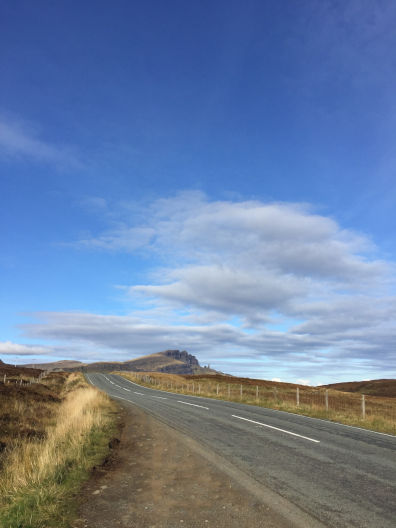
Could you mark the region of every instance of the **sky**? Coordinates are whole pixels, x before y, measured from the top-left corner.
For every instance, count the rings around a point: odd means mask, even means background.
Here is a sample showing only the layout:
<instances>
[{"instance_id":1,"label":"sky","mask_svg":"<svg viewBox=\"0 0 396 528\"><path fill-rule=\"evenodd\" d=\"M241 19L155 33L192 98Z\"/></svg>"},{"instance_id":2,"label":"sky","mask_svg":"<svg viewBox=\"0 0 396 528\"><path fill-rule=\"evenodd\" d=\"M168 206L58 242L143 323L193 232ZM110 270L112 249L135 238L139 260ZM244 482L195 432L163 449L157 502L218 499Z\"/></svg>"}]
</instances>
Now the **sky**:
<instances>
[{"instance_id":1,"label":"sky","mask_svg":"<svg viewBox=\"0 0 396 528\"><path fill-rule=\"evenodd\" d=\"M396 136L396 3L376 0L310 1L236 0L75 2L3 0L0 9L0 358L7 363L31 363L64 359L121 361L168 349L188 350L205 365L230 374L311 384L396 377L396 160L394 147Z\"/></svg>"}]
</instances>

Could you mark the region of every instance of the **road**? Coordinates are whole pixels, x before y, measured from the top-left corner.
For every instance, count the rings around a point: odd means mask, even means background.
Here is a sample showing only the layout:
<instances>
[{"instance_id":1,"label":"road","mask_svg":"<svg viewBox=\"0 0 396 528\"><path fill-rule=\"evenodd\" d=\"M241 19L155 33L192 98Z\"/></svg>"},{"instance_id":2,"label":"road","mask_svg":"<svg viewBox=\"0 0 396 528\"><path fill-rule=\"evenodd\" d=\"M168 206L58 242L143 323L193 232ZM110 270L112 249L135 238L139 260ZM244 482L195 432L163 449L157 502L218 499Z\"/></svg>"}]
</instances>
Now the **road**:
<instances>
[{"instance_id":1,"label":"road","mask_svg":"<svg viewBox=\"0 0 396 528\"><path fill-rule=\"evenodd\" d=\"M317 521L319 525L337 528L396 528L396 437L316 419L249 405L159 391L143 387L116 375L90 373L87 377L90 382L111 396L138 406L164 422L195 439L207 450L221 456L225 463L230 464L276 495L282 497L304 514ZM296 524L308 525L308 521Z\"/></svg>"}]
</instances>

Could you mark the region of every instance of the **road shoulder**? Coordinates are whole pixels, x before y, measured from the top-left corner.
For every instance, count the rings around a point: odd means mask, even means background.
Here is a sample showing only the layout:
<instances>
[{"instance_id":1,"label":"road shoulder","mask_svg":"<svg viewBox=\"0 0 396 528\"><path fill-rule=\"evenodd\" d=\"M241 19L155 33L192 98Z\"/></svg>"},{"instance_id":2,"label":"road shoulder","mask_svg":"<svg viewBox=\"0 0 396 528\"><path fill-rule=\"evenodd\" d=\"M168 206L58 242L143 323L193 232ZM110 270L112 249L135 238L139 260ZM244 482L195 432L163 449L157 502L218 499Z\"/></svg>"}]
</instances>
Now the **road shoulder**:
<instances>
[{"instance_id":1,"label":"road shoulder","mask_svg":"<svg viewBox=\"0 0 396 528\"><path fill-rule=\"evenodd\" d=\"M264 493L259 485L212 453L208 453L204 447L133 405L121 404L120 411L123 423L120 443L113 451L112 457L102 466L96 469L82 493L78 519L73 528L90 528L137 527L141 528L200 527L239 528L243 526L274 528L288 528L300 526L320 526L314 521L307 520L303 511L295 514L294 507L279 497ZM282 508L290 509L281 514Z\"/></svg>"}]
</instances>

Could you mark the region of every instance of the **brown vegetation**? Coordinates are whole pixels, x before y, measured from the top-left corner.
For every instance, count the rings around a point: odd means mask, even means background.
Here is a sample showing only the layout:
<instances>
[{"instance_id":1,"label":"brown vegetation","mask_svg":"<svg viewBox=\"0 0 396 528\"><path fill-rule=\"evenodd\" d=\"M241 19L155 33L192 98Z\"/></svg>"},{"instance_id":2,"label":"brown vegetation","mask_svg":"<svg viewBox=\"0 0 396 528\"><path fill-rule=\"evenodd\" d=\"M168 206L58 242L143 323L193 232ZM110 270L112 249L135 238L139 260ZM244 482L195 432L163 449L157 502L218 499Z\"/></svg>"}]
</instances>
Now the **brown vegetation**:
<instances>
[{"instance_id":1,"label":"brown vegetation","mask_svg":"<svg viewBox=\"0 0 396 528\"><path fill-rule=\"evenodd\" d=\"M16 366L7 364L0 360L0 382L4 377L5 374L7 379L13 378L14 379L19 379L22 377L23 379L36 378L39 376L42 371L39 369L29 368L25 368L21 366Z\"/></svg>"},{"instance_id":2,"label":"brown vegetation","mask_svg":"<svg viewBox=\"0 0 396 528\"><path fill-rule=\"evenodd\" d=\"M354 382L344 382L321 386L321 388L328 388L345 392L358 393L375 396L392 398L396 398L396 379L381 379L377 380L373 380Z\"/></svg>"},{"instance_id":3,"label":"brown vegetation","mask_svg":"<svg viewBox=\"0 0 396 528\"><path fill-rule=\"evenodd\" d=\"M104 457L108 449L108 440L111 433L110 403L107 397L86 383L81 373L53 373L34 384L20 384L20 380L27 379L26 372L21 371L20 379L15 379L15 369L5 383L0 379L0 525L10 528L37 528L65 526L73 509L72 504L73 495L87 475L90 468Z\"/></svg>"},{"instance_id":4,"label":"brown vegetation","mask_svg":"<svg viewBox=\"0 0 396 528\"><path fill-rule=\"evenodd\" d=\"M27 439L41 439L45 437L45 431L53 418L55 411L61 400L61 394L67 375L59 373L43 379L41 383L27 384L29 377L23 369L19 369L21 376L16 376L15 370L6 378L6 384L0 380L0 470L2 466L4 458L15 443ZM19 384L22 379L23 385Z\"/></svg>"}]
</instances>

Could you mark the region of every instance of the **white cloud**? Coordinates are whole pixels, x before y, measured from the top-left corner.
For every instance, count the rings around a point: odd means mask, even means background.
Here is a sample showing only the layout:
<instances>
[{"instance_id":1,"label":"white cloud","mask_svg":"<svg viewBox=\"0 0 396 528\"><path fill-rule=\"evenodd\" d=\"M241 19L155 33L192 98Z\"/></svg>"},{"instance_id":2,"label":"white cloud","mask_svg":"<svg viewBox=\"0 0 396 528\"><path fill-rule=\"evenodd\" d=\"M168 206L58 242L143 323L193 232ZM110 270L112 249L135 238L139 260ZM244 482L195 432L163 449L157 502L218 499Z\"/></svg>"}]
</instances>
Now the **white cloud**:
<instances>
[{"instance_id":1,"label":"white cloud","mask_svg":"<svg viewBox=\"0 0 396 528\"><path fill-rule=\"evenodd\" d=\"M296 383L302 385L306 385L306 386L310 385L310 380L306 379L301 379L301 378L296 380Z\"/></svg>"},{"instance_id":2,"label":"white cloud","mask_svg":"<svg viewBox=\"0 0 396 528\"><path fill-rule=\"evenodd\" d=\"M12 119L8 119L0 116L0 154L8 156L30 159L34 160L38 162L48 163L62 168L67 167L81 167L81 162L72 148L64 145L58 145L40 138L37 130L23 122Z\"/></svg>"},{"instance_id":3,"label":"white cloud","mask_svg":"<svg viewBox=\"0 0 396 528\"><path fill-rule=\"evenodd\" d=\"M306 292L303 281L298 281L291 276L282 278L274 272L243 269L239 270L220 265L198 266L171 271L168 276L178 280L169 284L138 286L131 287L130 291L143 293L147 295L173 301L183 306L194 306L200 309L219 312L225 315L241 315L252 320L263 318L265 314L272 310L281 310L290 299Z\"/></svg>"},{"instance_id":4,"label":"white cloud","mask_svg":"<svg viewBox=\"0 0 396 528\"><path fill-rule=\"evenodd\" d=\"M75 245L92 249L98 249L108 251L119 251L132 252L138 249L141 249L149 245L152 238L155 234L155 230L150 227L128 227L123 225L102 233L98 238L92 238L82 239Z\"/></svg>"},{"instance_id":5,"label":"white cloud","mask_svg":"<svg viewBox=\"0 0 396 528\"><path fill-rule=\"evenodd\" d=\"M0 342L0 355L13 355L11 356L20 355L45 355L50 353L50 349L48 347L40 346L29 345L25 345L14 343L10 341Z\"/></svg>"},{"instance_id":6,"label":"white cloud","mask_svg":"<svg viewBox=\"0 0 396 528\"><path fill-rule=\"evenodd\" d=\"M303 277L352 282L375 280L386 271L386 263L370 256L376 249L368 238L343 229L332 219L312 213L307 206L281 203L263 203L255 201L228 202L222 201L210 202L200 193L183 193L175 198L155 201L145 212L146 221L131 225L120 222L121 226L84 242L101 245L105 236L107 248L125 251L137 249L135 244L129 245L128 240L133 240L137 229L149 232L153 236L145 242L150 249L168 260L173 257L198 264L219 264L259 270L272 270L278 273Z\"/></svg>"}]
</instances>

